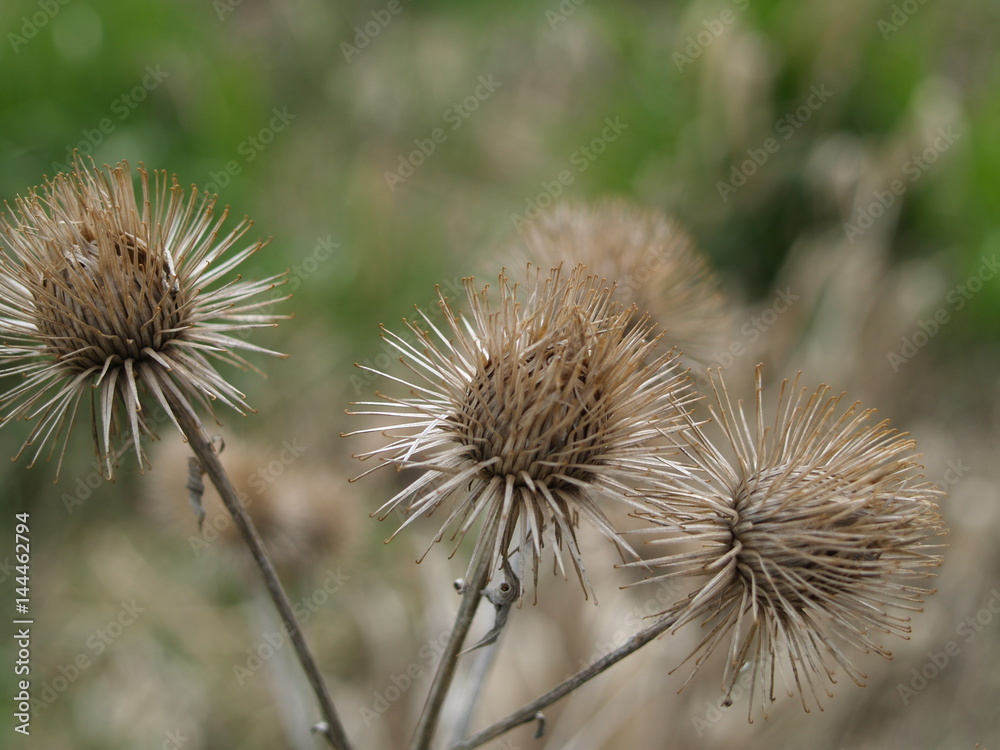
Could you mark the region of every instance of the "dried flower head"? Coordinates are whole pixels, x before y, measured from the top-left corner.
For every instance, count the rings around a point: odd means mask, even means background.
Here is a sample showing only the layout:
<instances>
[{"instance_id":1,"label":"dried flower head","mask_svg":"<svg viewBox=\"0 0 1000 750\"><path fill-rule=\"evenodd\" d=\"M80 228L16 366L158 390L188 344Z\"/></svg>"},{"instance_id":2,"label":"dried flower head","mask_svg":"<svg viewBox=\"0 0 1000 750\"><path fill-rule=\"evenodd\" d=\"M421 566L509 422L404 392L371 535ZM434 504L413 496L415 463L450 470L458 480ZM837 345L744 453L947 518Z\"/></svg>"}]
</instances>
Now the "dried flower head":
<instances>
[{"instance_id":1,"label":"dried flower head","mask_svg":"<svg viewBox=\"0 0 1000 750\"><path fill-rule=\"evenodd\" d=\"M245 219L226 234L220 233L229 209L215 217L215 200L193 188L189 194L163 172L154 173L153 186L144 168L138 169L141 197L138 203L128 163L102 169L77 163L72 174L61 174L16 201L16 208L0 218L0 362L6 375L20 375L22 382L0 397L6 412L2 419L38 419L19 454L36 445L32 465L51 440L50 458L63 434L59 467L83 396L91 393L94 440L108 477L119 453L112 442L127 424L140 465L146 464L139 438L143 434L156 438L155 423L143 408L139 396L151 392L167 417L174 419L171 400L193 398L211 413L210 400L218 400L240 412L248 408L241 393L217 373L210 359L251 368L235 349L277 354L244 341L237 334L251 328L274 325L280 317L264 311L276 300L259 298L278 284L280 276L250 283L237 277L215 285L264 244L259 242L223 259L253 224Z\"/></svg>"},{"instance_id":2,"label":"dried flower head","mask_svg":"<svg viewBox=\"0 0 1000 750\"><path fill-rule=\"evenodd\" d=\"M589 588L575 534L581 516L624 549L628 549L602 509L603 500L629 507L645 507L634 492L662 469L664 455L671 450L660 437L683 426L682 414L690 398L685 377L668 354L648 363L655 342L649 340L649 325L612 301L612 289L579 267L567 276L559 267L545 275L529 268L527 286L519 287L500 274L498 309L491 307L489 286L477 291L474 278L465 279L471 319L459 317L442 295L439 303L447 334L420 312L423 323L405 321L417 344L386 330L382 335L413 374L408 380L393 378L410 389L410 396L363 404L371 410L355 413L386 416L396 423L385 433L392 441L358 458L378 457L381 465L420 469L421 475L379 509L383 518L398 508L411 514L400 529L454 497L435 542L452 526L461 539L479 518L483 522L472 559L488 553L495 572L518 550L521 579L529 558L535 583L544 544L556 549L555 564L562 570L564 544L586 594ZM358 432L383 432L382 427Z\"/></svg>"},{"instance_id":3,"label":"dried flower head","mask_svg":"<svg viewBox=\"0 0 1000 750\"><path fill-rule=\"evenodd\" d=\"M616 283L615 299L626 306L635 304L640 313L648 313L653 321L663 332L661 343L667 347L677 346L690 359L701 362L720 347L728 325L726 306L715 277L706 259L699 253L691 236L674 221L655 211L642 209L621 200L606 200L592 205L574 202L561 203L523 227L521 252L531 261L546 267L563 263L570 267L582 262L591 272Z\"/></svg>"},{"instance_id":4,"label":"dried flower head","mask_svg":"<svg viewBox=\"0 0 1000 750\"><path fill-rule=\"evenodd\" d=\"M896 610L918 610L924 596L934 592L912 582L928 577L941 560L928 540L943 531L935 500L941 492L921 480L920 466L913 462L914 443L891 429L885 421L871 425L872 410L859 410L857 402L844 410L826 385L811 394L784 380L773 420L764 413L759 365L756 378L755 421L748 422L741 403L734 409L720 374L711 378L716 403L711 409L734 456L729 459L709 442L701 428L694 425L685 436L691 443L682 449L702 475L658 492L661 509L646 515L659 527L648 530L656 542L681 549L643 563L666 570L649 581L696 574L710 577L674 609L678 627L692 620L702 620L706 634L693 653L695 673L713 651L728 640L724 685L728 698L741 671L751 670L750 719L756 692L763 710L775 699L775 676L779 674L789 693L798 692L806 712L813 701L821 708L820 689L832 696L821 676L833 683L837 664L860 686L867 679L852 663L843 646L892 658L878 634L907 635L909 618Z\"/></svg>"},{"instance_id":5,"label":"dried flower head","mask_svg":"<svg viewBox=\"0 0 1000 750\"><path fill-rule=\"evenodd\" d=\"M317 564L332 556L340 558L347 554L356 535L358 519L355 509L359 507L345 478L324 462L322 466L299 455L305 448L294 439L277 446L225 437L222 456L234 487L282 576L301 577L315 572ZM192 477L190 448L179 441L165 441L154 451L146 502L150 514L160 525L181 534L196 556L207 551L210 555L250 570L253 563L247 557L243 540L227 512L215 487L207 478L200 480L203 487L202 503L205 516L199 528L188 502ZM287 471L290 462L295 462L295 471Z\"/></svg>"}]
</instances>

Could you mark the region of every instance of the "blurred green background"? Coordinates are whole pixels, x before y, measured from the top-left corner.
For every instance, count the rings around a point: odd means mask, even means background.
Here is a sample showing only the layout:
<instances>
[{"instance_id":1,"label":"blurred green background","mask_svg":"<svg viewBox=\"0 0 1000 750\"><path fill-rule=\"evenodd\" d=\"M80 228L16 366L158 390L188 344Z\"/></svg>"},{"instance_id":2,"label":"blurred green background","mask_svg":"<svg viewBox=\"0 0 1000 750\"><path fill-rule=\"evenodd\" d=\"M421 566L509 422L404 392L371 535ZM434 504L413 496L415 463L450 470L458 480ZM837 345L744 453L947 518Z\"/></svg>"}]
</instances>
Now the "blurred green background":
<instances>
[{"instance_id":1,"label":"blurred green background","mask_svg":"<svg viewBox=\"0 0 1000 750\"><path fill-rule=\"evenodd\" d=\"M608 747L666 747L665 715L679 743L830 747L987 747L1000 742L996 659L1000 653L1000 617L963 652L961 662L904 706L895 687L948 640L963 616L984 607L999 580L997 468L1000 285L988 262L1000 252L1000 59L1000 6L990 0L944 3L733 0L729 2L281 2L266 0L136 3L41 0L0 6L0 193L8 203L71 161L74 148L100 163L139 162L216 193L271 243L247 264L245 274L266 275L288 268L294 297L279 308L295 318L254 339L293 356L260 364L270 376L233 375L260 413L248 419L220 413L225 429L261 446L266 461L289 438L308 447L291 472L357 474L349 455L365 446L340 439L347 401L373 397L374 385L352 363L385 361L377 327L434 304L436 283L454 289L463 275L495 277L515 240L517 223L554 198L620 196L673 215L689 228L717 270L735 311L731 340L749 349L745 356L708 362L745 373L764 360L773 379L804 370L808 381L846 389L917 437L933 480L950 486L944 512L954 531L940 589L893 664L871 663L878 684L867 690L838 686L840 712L804 718L791 700L763 727L729 715L701 736L691 718L717 693L706 683L674 696L683 680L665 675L674 662L661 653L658 707L628 725L644 739L608 740ZM185 748L309 746L284 727L266 686L236 684L230 665L260 639L240 568L192 554L182 484L173 511L183 532L169 533L149 485L128 458L116 483L96 483L81 504L69 503L91 475L87 429L80 429L59 486L49 465L1 464L3 533L11 537L15 511L32 513L35 677L50 682L81 652L92 662L34 722L30 740L12 734L10 710L0 713L2 745L54 748L164 748L178 729ZM305 596L341 565L350 577L338 608L326 608L310 624L346 712L361 747L397 746L420 699L408 693L391 722L367 727L358 712L448 619L426 611L454 575L441 554L412 571L422 541L380 545L388 529L366 518L391 491L374 483L359 495L340 483L333 494L336 546L291 584ZM86 644L134 598L150 608L106 650ZM510 696L483 711L484 721L550 684L569 669L557 662L548 679L508 678ZM800 300L759 338L743 328L787 287ZM950 320L899 367L891 360L942 307ZM0 454L14 456L28 428L14 423L0 431ZM3 695L13 693L15 676L5 666L0 678ZM574 747L603 747L594 737L558 740ZM5 568L4 601L14 594ZM535 747L524 732L517 747Z\"/></svg>"}]
</instances>

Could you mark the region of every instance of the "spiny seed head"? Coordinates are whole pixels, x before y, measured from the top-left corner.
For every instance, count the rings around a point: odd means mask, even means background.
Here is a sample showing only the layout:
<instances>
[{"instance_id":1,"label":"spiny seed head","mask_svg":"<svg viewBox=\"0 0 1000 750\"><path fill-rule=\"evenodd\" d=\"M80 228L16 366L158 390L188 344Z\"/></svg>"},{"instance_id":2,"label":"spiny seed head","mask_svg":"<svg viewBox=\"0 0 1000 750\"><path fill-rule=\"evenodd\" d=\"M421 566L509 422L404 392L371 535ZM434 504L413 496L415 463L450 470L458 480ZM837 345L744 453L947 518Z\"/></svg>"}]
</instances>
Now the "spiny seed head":
<instances>
[{"instance_id":1,"label":"spiny seed head","mask_svg":"<svg viewBox=\"0 0 1000 750\"><path fill-rule=\"evenodd\" d=\"M907 635L909 618L895 610L916 610L930 591L911 582L932 575L929 570L942 562L929 540L943 531L935 499L942 493L922 479L913 457L914 444L883 422L871 424L872 410L841 406L842 397L831 397L826 385L811 394L784 380L773 419L764 413L760 367L757 367L755 417L749 423L740 404L734 408L720 375L710 374L716 403L710 408L725 437L730 456L713 447L700 427L694 425L683 434L685 452L695 468L691 478L655 493L660 509L644 513L656 526L647 532L657 543L682 548L644 563L665 571L648 579L655 582L680 576L707 576L709 580L672 609L679 627L690 620L701 620L706 634L691 657L697 670L713 651L728 639L726 673L727 702L741 671L751 670L750 720L756 692L763 712L775 698L775 675L779 673L790 695L794 687L807 711L812 702L821 707L820 690L832 696L820 674L833 682L838 664L856 684L864 686L866 677L851 662L842 645L891 658L879 634Z\"/></svg>"},{"instance_id":2,"label":"spiny seed head","mask_svg":"<svg viewBox=\"0 0 1000 750\"><path fill-rule=\"evenodd\" d=\"M141 407L140 394L151 392L167 417L174 419L170 398L194 398L211 413L210 401L216 399L240 411L247 408L243 395L216 372L209 357L245 368L250 366L234 349L277 354L243 341L237 334L251 328L274 325L280 317L264 310L275 301L258 298L281 282L279 275L256 283L235 279L208 289L261 247L260 242L221 260L252 226L247 219L225 234L220 234L228 209L215 217L215 200L193 188L189 194L163 172L150 174L139 166L139 202L127 162L101 170L78 162L70 175L62 173L17 201L0 220L0 360L7 375L20 375L21 382L0 397L4 423L12 419L38 419L22 449L37 445L32 465L50 439L54 446L64 434L59 466L83 395L90 392L93 403L95 444L110 479L117 454L111 438L123 432L119 424L123 410L140 465L146 464L139 435L156 436L154 422Z\"/></svg>"},{"instance_id":3,"label":"spiny seed head","mask_svg":"<svg viewBox=\"0 0 1000 750\"><path fill-rule=\"evenodd\" d=\"M560 203L523 227L519 254L544 267L582 263L593 273L616 283L614 299L625 306L635 305L640 313L647 314L662 333L661 344L667 348L675 346L694 362L702 361L719 348L728 325L726 305L713 272L688 233L674 221L655 211L640 208L622 200L605 200L592 204L571 201Z\"/></svg>"},{"instance_id":4,"label":"spiny seed head","mask_svg":"<svg viewBox=\"0 0 1000 750\"><path fill-rule=\"evenodd\" d=\"M488 553L495 572L518 550L522 578L529 558L536 585L539 560L546 542L558 551L566 547L585 592L589 591L575 533L581 516L627 550L602 508L604 501L645 508L635 489L663 470L664 456L672 451L661 437L683 425L681 416L690 400L686 379L669 354L648 362L654 343L647 323L613 301L613 289L578 266L568 277L559 267L544 275L530 268L523 288L501 274L498 287L499 304L492 302L489 287L477 291L474 279L465 279L470 318L460 317L443 296L439 301L445 332L421 312L422 322L405 323L415 343L385 330L384 338L411 371L411 379L402 381L410 390L410 397L368 403L369 410L354 413L391 417L398 424L384 433L392 440L384 447L358 457L376 457L383 465L418 468L422 475L379 509L383 518L398 508L411 514L403 526L454 498L435 541L451 526L461 538L479 518L483 524L472 559ZM555 564L562 570L562 556L556 553ZM382 427L359 432L383 432Z\"/></svg>"}]
</instances>

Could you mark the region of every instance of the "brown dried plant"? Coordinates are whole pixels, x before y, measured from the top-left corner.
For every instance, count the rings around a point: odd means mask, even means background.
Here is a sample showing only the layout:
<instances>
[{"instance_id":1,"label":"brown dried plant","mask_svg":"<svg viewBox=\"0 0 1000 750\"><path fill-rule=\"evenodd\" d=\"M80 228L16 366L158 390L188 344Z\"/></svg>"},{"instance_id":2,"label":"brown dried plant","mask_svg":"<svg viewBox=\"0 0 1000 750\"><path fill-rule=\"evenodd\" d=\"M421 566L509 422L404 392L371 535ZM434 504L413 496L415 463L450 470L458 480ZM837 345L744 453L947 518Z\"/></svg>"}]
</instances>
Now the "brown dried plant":
<instances>
[{"instance_id":1,"label":"brown dried plant","mask_svg":"<svg viewBox=\"0 0 1000 750\"><path fill-rule=\"evenodd\" d=\"M834 683L838 667L860 686L867 678L851 661L850 651L874 652L891 659L881 635L908 636L908 611L918 611L925 596L934 592L918 584L942 561L930 539L943 531L935 499L942 493L922 480L913 452L916 444L889 427L887 420L872 424L873 410L842 406L843 394L834 398L826 385L811 393L794 382L783 381L773 418L764 410L760 366L757 367L754 410L748 421L741 404L733 406L721 374L710 374L715 401L710 408L723 436L725 452L714 446L702 428L693 422L678 444L697 470L689 479L664 486L654 497L660 509L641 513L656 525L645 534L672 551L643 562L663 571L647 579L653 582L683 576L705 576L709 578L668 614L676 619L673 630L698 619L706 633L692 655L695 673L718 647L728 652L723 680L728 697L742 671L751 671L750 719L756 695L763 712L774 699L777 676L791 694L797 692L805 709L831 694L824 680Z\"/></svg>"},{"instance_id":2,"label":"brown dried plant","mask_svg":"<svg viewBox=\"0 0 1000 750\"><path fill-rule=\"evenodd\" d=\"M488 287L477 290L474 279L465 279L470 317L460 317L442 295L439 304L445 321L444 332L426 315L405 324L417 344L386 330L382 334L412 374L405 380L385 375L407 387L410 396L371 402L361 414L389 417L394 425L358 432L385 432L390 442L358 457L379 459L381 466L418 469L420 476L378 510L383 518L398 508L410 513L402 528L451 500L435 542L452 526L460 539L481 519L483 525L471 559L489 554L491 571L498 571L518 549L522 581L528 559L536 582L544 545L566 550L586 594L589 587L575 532L582 517L625 550L629 550L601 507L608 502L631 508L645 507L636 489L665 467L664 457L675 451L659 438L680 428L691 393L673 355L649 356L656 344L648 321L614 302L613 288L579 266L567 275L560 267L545 273L531 268L523 288L500 275L496 308ZM562 555L557 553L554 563L563 570Z\"/></svg>"},{"instance_id":3,"label":"brown dried plant","mask_svg":"<svg viewBox=\"0 0 1000 750\"><path fill-rule=\"evenodd\" d=\"M282 274L257 282L225 277L264 244L259 241L224 258L252 225L246 218L226 234L221 232L229 209L215 215L215 200L193 187L189 194L164 172L155 172L153 183L144 167L139 169L139 200L128 163L102 169L77 162L71 175L62 173L18 200L0 224L0 290L0 362L5 374L21 376L22 382L0 396L4 423L15 418L38 420L21 450L37 445L32 465L50 440L55 445L63 435L56 479L83 396L90 392L94 443L109 479L121 450L112 442L127 428L141 468L148 464L139 438L156 437L154 421L140 402L149 393L164 415L184 434L192 450L195 479L204 471L217 489L255 561L318 702L323 721L317 727L332 748L351 748L330 696L266 550L193 406L198 403L211 415L215 399L241 412L247 408L243 394L216 372L212 360L252 369L238 351L278 354L242 340L238 334L285 318L266 311L277 300L260 298L281 282Z\"/></svg>"},{"instance_id":4,"label":"brown dried plant","mask_svg":"<svg viewBox=\"0 0 1000 750\"><path fill-rule=\"evenodd\" d=\"M727 704L740 673L751 673L750 719L757 702L765 714L780 681L807 709L820 703L840 669L861 686L866 679L849 652L859 650L889 657L882 635L907 636L909 617L932 591L920 584L941 561L932 538L943 532L934 486L922 480L913 442L823 385L814 392L784 380L773 417L764 411L761 367L757 368L753 414L732 403L721 374L709 371L713 419L723 439L715 445L690 410L696 399L674 345L696 358L710 348L725 325L722 300L710 270L685 233L661 215L610 202L595 206L563 205L531 224L523 236L528 254L552 268L531 266L520 285L501 272L495 291L465 278L465 314L439 292L439 322L421 310L400 335L383 328L383 338L409 372L402 377L365 367L406 392L355 405L354 413L386 422L348 434L383 434L385 444L357 455L385 467L411 471L412 480L376 511L382 520L398 511L408 516L395 532L440 510L444 517L428 550L450 531L457 548L469 531L475 536L459 609L409 747L429 749L480 598L497 606L495 629L477 645L495 641L530 569L536 598L539 568L548 546L556 573L571 565L587 597L592 594L577 535L583 520L615 544L630 566L647 573L641 584L697 576L697 587L621 645L500 721L451 745L470 749L540 716L541 710L668 631L699 621L705 634L689 656L693 676L718 649L727 653L723 679ZM276 354L242 340L243 331L277 323L262 295L280 283L281 275L255 282L225 278L263 243L227 255L252 225L247 219L223 234L227 211L215 216L215 200L140 167L138 197L127 162L113 167L77 166L16 201L0 224L0 366L23 380L0 397L3 419L38 419L20 452L34 446L33 464L49 442L62 461L83 395L91 393L94 440L108 477L129 441L112 440L127 432L142 467L148 464L139 438L155 436L155 422L140 403L147 393L185 436L193 452L189 489L197 496L207 473L259 569L318 702L323 721L314 726L334 749L350 750L350 741L261 539L193 407L217 400L241 412L245 396L215 371L215 361L252 367L237 351ZM628 511L646 528L625 530L609 516L611 509ZM657 553L640 560L627 538L647 540ZM486 583L502 569L504 580L488 591Z\"/></svg>"},{"instance_id":5,"label":"brown dried plant","mask_svg":"<svg viewBox=\"0 0 1000 750\"><path fill-rule=\"evenodd\" d=\"M909 616L934 591L917 584L942 562L931 539L943 531L935 500L942 493L922 480L913 455L914 444L882 422L871 424L872 410L860 410L856 403L843 410L841 397L830 397L827 385L812 393L783 381L774 418L764 413L760 367L756 368L755 419L749 422L741 405L733 406L721 375L709 371L715 403L709 407L724 437L726 454L711 443L705 430L686 412L687 429L669 435L688 460L688 472L680 466L649 498L656 509L637 512L652 523L648 528L631 532L667 549L664 554L625 564L647 573L641 584L694 576L708 579L620 645L514 712L451 746L451 750L477 748L515 727L536 720L542 710L665 633L699 620L706 633L686 661L695 660L689 680L720 646L728 653L722 680L728 706L738 677L749 671L751 690L748 717L752 722L755 695L766 715L779 677L790 694L797 692L806 711L830 690L817 676L834 683L838 666L861 686L866 676L851 662L850 649L892 656L881 643L883 634L907 637Z\"/></svg>"},{"instance_id":6,"label":"brown dried plant","mask_svg":"<svg viewBox=\"0 0 1000 750\"><path fill-rule=\"evenodd\" d=\"M675 221L656 211L635 206L624 200L607 199L590 204L578 201L563 201L523 227L520 246L516 254L545 267L564 264L570 267L582 263L593 273L616 283L614 299L625 306L635 305L640 314L647 314L662 333L660 340L663 348L678 347L692 362L702 362L720 346L728 325L727 306L714 273L705 257L699 252L691 235Z\"/></svg>"},{"instance_id":7,"label":"brown dried plant","mask_svg":"<svg viewBox=\"0 0 1000 750\"><path fill-rule=\"evenodd\" d=\"M91 395L95 442L109 479L118 452L111 438L122 433L121 411L141 466L147 465L140 441L141 435L156 436L155 425L141 405L141 395L148 392L176 424L171 398L193 399L210 413L216 400L242 412L247 408L243 394L218 374L211 360L253 368L236 350L278 355L244 340L236 335L248 329L274 325L281 317L265 311L275 300L261 298L280 282L280 275L254 282L228 277L235 268L264 245L259 241L225 258L253 224L246 218L226 233L222 231L229 209L215 215L215 199L192 189L190 194L164 172L149 173L140 166L138 200L128 162L101 170L78 162L72 174L61 174L17 201L0 220L0 355L5 374L21 376L22 382L1 396L4 423L12 419L38 419L21 450L36 446L32 465L51 440L50 457L63 434L57 476L81 400Z\"/></svg>"}]
</instances>

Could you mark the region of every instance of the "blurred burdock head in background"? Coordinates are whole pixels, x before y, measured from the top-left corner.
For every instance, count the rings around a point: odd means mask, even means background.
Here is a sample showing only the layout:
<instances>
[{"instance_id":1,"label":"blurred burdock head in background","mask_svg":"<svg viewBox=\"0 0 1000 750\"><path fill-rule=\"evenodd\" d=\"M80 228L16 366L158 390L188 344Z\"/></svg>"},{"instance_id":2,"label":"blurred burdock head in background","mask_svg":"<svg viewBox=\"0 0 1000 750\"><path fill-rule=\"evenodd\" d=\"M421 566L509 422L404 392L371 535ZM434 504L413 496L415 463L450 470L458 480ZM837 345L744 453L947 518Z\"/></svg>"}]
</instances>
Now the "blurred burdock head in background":
<instances>
[{"instance_id":1,"label":"blurred burdock head in background","mask_svg":"<svg viewBox=\"0 0 1000 750\"><path fill-rule=\"evenodd\" d=\"M404 321L417 344L384 329L383 336L410 371L409 378L386 377L408 388L409 397L382 396L358 414L388 417L391 426L357 431L385 433L391 442L357 457L378 459L380 466L418 469L421 475L380 508L382 519L398 508L410 514L400 529L453 499L434 542L440 540L450 526L460 540L478 520L481 524L469 571L481 555L491 555L491 572L498 570L516 551L522 581L529 559L536 588L539 562L546 543L555 550L554 566L565 575L564 547L586 595L590 590L576 536L581 516L625 551L631 552L602 509L603 502L644 509L637 490L671 469L668 457L677 453L662 437L685 426L684 413L693 398L673 355L651 356L656 344L649 322L614 302L612 288L580 266L567 274L559 267L546 272L529 267L525 285L513 284L503 272L499 278L497 303L491 302L489 286L477 290L474 278L465 279L469 317L460 316L442 295L439 304L445 321L444 332L423 312L420 321Z\"/></svg>"},{"instance_id":2,"label":"blurred burdock head in background","mask_svg":"<svg viewBox=\"0 0 1000 750\"><path fill-rule=\"evenodd\" d=\"M260 298L280 282L280 275L252 283L235 277L210 289L264 244L259 241L224 259L253 224L246 219L222 234L228 208L215 216L215 199L192 188L189 194L164 172L155 172L151 186L149 172L139 166L139 202L128 162L101 169L78 162L72 174L61 174L20 198L0 221L0 354L4 375L19 375L22 381L1 396L4 423L15 418L37 421L18 455L36 445L32 465L51 440L50 458L63 434L59 468L83 396L90 394L95 445L109 479L121 451L112 444L126 423L141 467L147 464L139 438L144 434L156 439L155 423L141 406L142 393L152 393L164 413L174 420L170 399L193 399L210 412L215 399L243 413L245 396L216 372L212 359L245 368L252 367L236 350L278 354L249 343L234 335L247 329L273 325L283 317L262 311L276 300Z\"/></svg>"},{"instance_id":3,"label":"blurred burdock head in background","mask_svg":"<svg viewBox=\"0 0 1000 750\"><path fill-rule=\"evenodd\" d=\"M590 272L615 283L614 299L626 306L635 305L640 314L647 314L662 333L661 342L665 348L677 347L693 362L703 362L722 345L729 323L727 307L714 273L688 233L674 221L655 211L634 206L625 201L608 199L590 205L580 202L563 202L523 227L518 254L543 267L584 264Z\"/></svg>"},{"instance_id":4,"label":"blurred burdock head in background","mask_svg":"<svg viewBox=\"0 0 1000 750\"><path fill-rule=\"evenodd\" d=\"M307 576L313 567L332 556L342 559L349 551L358 526L360 505L348 480L325 464L321 466L300 455L306 449L294 439L275 445L226 437L220 458L275 565L284 576ZM190 448L180 441L165 441L154 452L147 507L151 517L183 537L195 557L206 555L251 570L244 543L212 483L205 480L203 502L205 516L200 525L188 501Z\"/></svg>"},{"instance_id":5,"label":"blurred burdock head in background","mask_svg":"<svg viewBox=\"0 0 1000 750\"><path fill-rule=\"evenodd\" d=\"M928 577L941 560L931 539L944 531L935 500L942 492L923 480L913 454L915 444L882 422L871 424L872 410L860 410L857 402L844 410L826 385L811 394L784 380L773 418L764 412L760 366L757 367L754 415L749 422L740 403L734 408L721 376L710 373L715 402L710 409L726 440L728 456L713 446L699 426L692 424L680 447L696 468L690 479L666 486L654 495L660 510L643 513L657 527L637 532L678 550L643 563L665 571L648 578L650 582L684 576L710 577L674 609L678 626L700 619L706 634L688 659L695 658L693 675L713 651L728 640L724 685L730 694L742 670L751 670L750 719L756 693L765 717L768 703L773 702L776 671L790 694L797 691L807 712L812 702L821 708L820 691L832 696L823 678L833 683L838 664L861 687L867 678L851 662L843 646L892 658L880 642L880 633L905 637L910 631L905 611L919 611L924 596L934 592L913 582Z\"/></svg>"}]
</instances>

